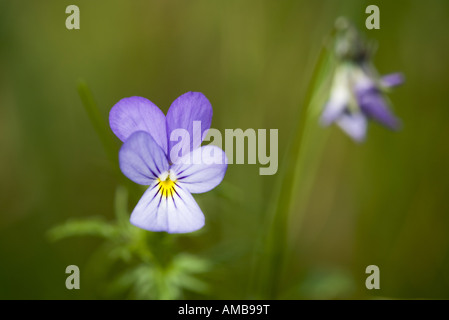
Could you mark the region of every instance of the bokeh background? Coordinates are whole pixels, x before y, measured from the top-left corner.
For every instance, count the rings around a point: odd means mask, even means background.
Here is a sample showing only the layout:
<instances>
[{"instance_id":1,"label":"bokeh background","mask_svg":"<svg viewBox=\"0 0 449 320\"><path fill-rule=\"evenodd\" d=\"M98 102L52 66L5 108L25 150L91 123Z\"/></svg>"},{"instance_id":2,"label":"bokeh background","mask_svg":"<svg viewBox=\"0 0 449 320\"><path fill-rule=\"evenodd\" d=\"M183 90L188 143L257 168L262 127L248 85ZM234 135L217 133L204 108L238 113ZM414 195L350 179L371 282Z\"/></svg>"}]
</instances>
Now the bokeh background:
<instances>
[{"instance_id":1,"label":"bokeh background","mask_svg":"<svg viewBox=\"0 0 449 320\"><path fill-rule=\"evenodd\" d=\"M328 128L329 136L317 164L316 172L300 218L293 213L289 227L288 262L277 298L296 299L449 298L449 150L446 139L449 135L447 97L449 61L449 1L323 1L299 0L265 1L259 0L233 1L86 1L14 1L0 0L0 299L82 299L133 298L128 292L111 293L100 290L120 272L120 267L105 269L96 254L105 239L86 236L50 241L48 230L69 220L97 216L107 221L114 219L114 198L119 180L83 107L76 87L81 78L89 85L105 122L112 106L121 98L136 95L148 98L166 112L174 99L186 91L202 91L211 102L214 110L212 127L222 130L229 128L279 129L279 158L281 163L307 93L318 54L337 17L342 15L352 20L368 38L378 41L378 49L374 62L380 74L403 71L407 83L390 94L394 111L403 121L403 129L396 134L372 123L366 143L357 146L336 127ZM254 297L248 282L253 271L255 249L263 231L277 176L259 176L259 165L230 165L223 183L211 192L195 196L206 216L206 225L198 234L177 236L177 249L212 261L214 266L198 275L209 287L208 293L200 294L185 290L180 297L194 299L244 299ZM81 273L81 290L65 289L65 267L73 264L79 266ZM65 8L71 4L79 5L81 15L81 30L67 30ZM365 285L365 267L372 264L380 267L380 290L366 290ZM365 7L374 3L380 7L380 30L366 30ZM129 209L134 206L140 195L130 196Z\"/></svg>"}]
</instances>

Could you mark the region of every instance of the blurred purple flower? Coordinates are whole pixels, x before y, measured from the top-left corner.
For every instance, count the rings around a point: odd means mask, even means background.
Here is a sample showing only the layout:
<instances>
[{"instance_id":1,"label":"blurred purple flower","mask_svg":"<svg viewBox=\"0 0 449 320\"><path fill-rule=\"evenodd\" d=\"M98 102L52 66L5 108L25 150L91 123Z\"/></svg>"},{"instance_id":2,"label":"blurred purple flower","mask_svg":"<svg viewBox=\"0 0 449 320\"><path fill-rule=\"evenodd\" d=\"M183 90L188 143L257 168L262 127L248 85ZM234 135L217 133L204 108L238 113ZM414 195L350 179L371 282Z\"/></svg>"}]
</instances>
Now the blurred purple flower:
<instances>
[{"instance_id":1,"label":"blurred purple flower","mask_svg":"<svg viewBox=\"0 0 449 320\"><path fill-rule=\"evenodd\" d=\"M380 123L389 129L396 130L400 128L400 122L393 114L390 110L383 95L384 90L401 84L403 80L402 74L396 73L385 76L378 81L366 71L366 68L355 66L342 65L336 71L333 81L330 97L325 107L321 117L321 123L324 125L329 125L335 122L351 137L356 141L360 142L364 140L366 136L368 118L374 120Z\"/></svg>"},{"instance_id":2,"label":"blurred purple flower","mask_svg":"<svg viewBox=\"0 0 449 320\"><path fill-rule=\"evenodd\" d=\"M164 231L170 233L184 233L196 231L204 226L205 217L190 193L201 193L209 191L221 183L227 168L227 161L225 153L219 148L215 146L200 146L206 131L210 128L212 116L212 108L210 102L201 92L187 92L179 97L173 102L165 116L159 108L150 101L141 97L131 97L120 100L110 111L109 119L111 128L115 135L124 142L119 153L119 159L120 167L125 176L136 183L149 186L132 212L130 220L133 225L151 231ZM171 141L170 136L180 130L181 135L177 135L180 141ZM200 125L200 131L195 133L196 128L194 122ZM175 152L175 147L182 151L188 150L183 153ZM194 138L200 133L199 139Z\"/></svg>"},{"instance_id":3,"label":"blurred purple flower","mask_svg":"<svg viewBox=\"0 0 449 320\"><path fill-rule=\"evenodd\" d=\"M339 18L336 22L337 33L334 51L337 63L333 78L329 99L325 106L320 120L323 125L329 125L335 122L352 138L358 142L364 141L366 135L368 120L372 119L393 130L399 129L400 122L389 109L383 93L390 88L402 84L404 80L402 74L395 73L379 78L375 69L372 65L370 48L361 38L356 28L343 18Z\"/></svg>"}]
</instances>

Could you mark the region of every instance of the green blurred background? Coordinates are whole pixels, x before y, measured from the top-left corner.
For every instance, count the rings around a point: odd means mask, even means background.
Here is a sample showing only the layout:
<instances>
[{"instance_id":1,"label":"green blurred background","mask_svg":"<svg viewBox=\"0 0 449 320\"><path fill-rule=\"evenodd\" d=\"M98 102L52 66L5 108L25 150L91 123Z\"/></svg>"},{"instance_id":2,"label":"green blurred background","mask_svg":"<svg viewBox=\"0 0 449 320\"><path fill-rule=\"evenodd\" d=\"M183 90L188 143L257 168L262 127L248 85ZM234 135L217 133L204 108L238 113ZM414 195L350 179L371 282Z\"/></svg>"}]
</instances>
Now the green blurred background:
<instances>
[{"instance_id":1,"label":"green blurred background","mask_svg":"<svg viewBox=\"0 0 449 320\"><path fill-rule=\"evenodd\" d=\"M211 102L214 110L212 127L222 130L229 128L279 129L279 159L283 158L300 109L303 105L319 52L337 17L343 15L351 19L369 39L377 40L379 47L374 63L381 74L403 71L407 83L390 94L395 113L405 124L400 132L394 133L371 123L366 144L356 145L336 127L328 128L330 135L320 160L303 216L297 219L293 213L289 233L289 264L282 277L283 299L449 298L449 149L447 145L449 109L447 105L449 40L449 1L287 1L250 0L242 1L98 1L12 1L0 0L0 299L81 299L128 298L126 294L107 295L100 288L115 276L114 270L102 273L101 264L93 258L103 240L92 237L76 237L53 242L46 236L49 229L68 220L97 216L112 220L115 190L119 182L76 92L79 79L85 80L91 88L105 121L111 107L121 98L136 95L148 98L166 112L172 101L186 91L202 91ZM254 249L263 229L276 176L259 176L259 165L229 165L224 183L211 192L195 196L206 217L206 226L196 235L179 235L180 249L212 260L215 267L199 276L210 285L209 294L201 295L185 292L184 298L237 299L251 298L246 289L251 275ZM65 267L74 264L81 269L81 290L65 289ZM65 8L71 4L79 5L81 16L81 30L67 30ZM380 290L366 290L365 285L365 267L372 264L380 267ZM380 9L380 30L366 30L365 7L376 3ZM130 198L130 210L138 199L138 195Z\"/></svg>"}]
</instances>

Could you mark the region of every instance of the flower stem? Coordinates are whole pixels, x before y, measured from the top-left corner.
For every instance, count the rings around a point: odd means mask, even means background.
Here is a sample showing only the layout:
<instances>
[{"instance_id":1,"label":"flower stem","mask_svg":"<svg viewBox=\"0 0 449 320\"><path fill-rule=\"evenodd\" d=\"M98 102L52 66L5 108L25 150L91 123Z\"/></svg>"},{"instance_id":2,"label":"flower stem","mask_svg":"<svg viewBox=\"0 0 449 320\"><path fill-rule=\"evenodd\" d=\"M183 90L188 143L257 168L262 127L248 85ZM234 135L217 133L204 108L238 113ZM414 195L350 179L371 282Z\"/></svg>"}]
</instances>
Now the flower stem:
<instances>
[{"instance_id":1,"label":"flower stem","mask_svg":"<svg viewBox=\"0 0 449 320\"><path fill-rule=\"evenodd\" d=\"M309 154L306 154L310 147L314 134L313 129L318 126L318 113L326 96L322 89L328 69L329 57L324 47L322 48L317 60L312 78L311 85L307 91L304 107L299 112L299 120L295 127L294 133L287 148L288 152L283 160L283 164L274 189L275 194L273 204L268 211L268 225L264 237L262 248L258 253L258 258L255 259L255 268L259 270L252 283L253 293L257 298L270 299L279 298L282 285L282 276L285 265L288 248L288 233L291 212L298 198L305 200L298 192L309 189L303 187L302 176L304 165L309 162ZM319 142L319 146L313 153L321 154L324 144ZM309 182L314 176L314 172L308 172ZM317 159L313 157L315 164Z\"/></svg>"},{"instance_id":2,"label":"flower stem","mask_svg":"<svg viewBox=\"0 0 449 320\"><path fill-rule=\"evenodd\" d=\"M78 84L78 92L81 99L84 107L95 130L99 137L101 141L105 151L109 159L114 166L115 170L119 169L118 168L117 163L118 157L117 159L118 150L117 146L112 137L107 124L104 120L96 103L94 99L91 91L88 86L84 81L80 80Z\"/></svg>"}]
</instances>

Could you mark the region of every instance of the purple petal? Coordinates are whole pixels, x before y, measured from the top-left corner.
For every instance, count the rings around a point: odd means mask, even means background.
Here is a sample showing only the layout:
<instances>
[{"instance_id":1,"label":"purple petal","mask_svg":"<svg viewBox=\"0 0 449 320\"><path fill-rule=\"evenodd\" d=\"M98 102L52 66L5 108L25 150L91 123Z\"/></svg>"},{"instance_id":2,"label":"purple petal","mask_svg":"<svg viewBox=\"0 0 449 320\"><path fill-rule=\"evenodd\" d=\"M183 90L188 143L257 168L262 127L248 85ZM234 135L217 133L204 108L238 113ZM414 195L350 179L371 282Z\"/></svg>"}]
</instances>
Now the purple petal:
<instances>
[{"instance_id":1,"label":"purple petal","mask_svg":"<svg viewBox=\"0 0 449 320\"><path fill-rule=\"evenodd\" d=\"M345 110L346 106L346 102L337 100L329 100L326 104L323 112L321 116L320 121L322 125L327 126L331 124L338 119Z\"/></svg>"},{"instance_id":2,"label":"purple petal","mask_svg":"<svg viewBox=\"0 0 449 320\"><path fill-rule=\"evenodd\" d=\"M385 126L391 129L398 129L400 124L398 119L392 114L387 105L382 95L377 88L372 88L365 90L356 90L356 94L359 105L363 113L369 117L376 120Z\"/></svg>"},{"instance_id":3,"label":"purple petal","mask_svg":"<svg viewBox=\"0 0 449 320\"><path fill-rule=\"evenodd\" d=\"M218 147L209 145L198 148L189 154L179 159L177 163L172 166L170 170L173 171L180 185L184 186L190 193L201 193L209 191L219 185L223 179L227 168L227 160L225 152Z\"/></svg>"},{"instance_id":4,"label":"purple petal","mask_svg":"<svg viewBox=\"0 0 449 320\"><path fill-rule=\"evenodd\" d=\"M174 188L174 192L169 195L165 195L160 192L158 186L160 184L156 183L149 187L136 206L131 215L130 222L134 225L140 228L151 231L164 231L170 233L186 233L196 231L204 226L205 220L203 213L190 193L181 186L177 185Z\"/></svg>"},{"instance_id":5,"label":"purple petal","mask_svg":"<svg viewBox=\"0 0 449 320\"><path fill-rule=\"evenodd\" d=\"M364 141L366 135L367 125L367 121L365 117L362 113L358 112L353 114L346 113L341 116L337 122L340 127L354 140L358 142Z\"/></svg>"},{"instance_id":6,"label":"purple petal","mask_svg":"<svg viewBox=\"0 0 449 320\"><path fill-rule=\"evenodd\" d=\"M388 88L393 87L400 85L404 82L404 78L403 74L399 73L394 73L383 76L381 79L381 85Z\"/></svg>"},{"instance_id":7,"label":"purple petal","mask_svg":"<svg viewBox=\"0 0 449 320\"><path fill-rule=\"evenodd\" d=\"M187 92L176 99L172 104L169 109L166 117L167 125L168 152L171 162L175 162L177 158L184 155L200 146L204 132L210 128L212 117L212 106L206 97L201 92ZM186 133L181 135L181 140L170 141L170 135L177 129L181 129ZM179 143L178 147L182 150L181 154L175 154L171 155L170 150Z\"/></svg>"},{"instance_id":8,"label":"purple petal","mask_svg":"<svg viewBox=\"0 0 449 320\"><path fill-rule=\"evenodd\" d=\"M136 183L143 185L151 185L158 176L169 169L168 160L164 152L149 133L142 131L138 131L131 135L122 146L119 152L119 162L121 171L131 180Z\"/></svg>"},{"instance_id":9,"label":"purple petal","mask_svg":"<svg viewBox=\"0 0 449 320\"><path fill-rule=\"evenodd\" d=\"M110 112L109 117L110 126L115 135L121 140L125 142L127 138L137 131L145 131L152 135L152 136L159 146L167 153L166 119L163 113L157 106L147 99L135 96L135 97L124 98L114 105Z\"/></svg>"}]
</instances>

